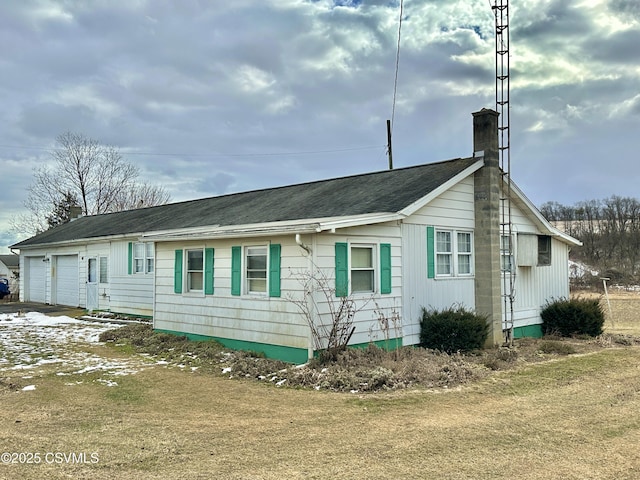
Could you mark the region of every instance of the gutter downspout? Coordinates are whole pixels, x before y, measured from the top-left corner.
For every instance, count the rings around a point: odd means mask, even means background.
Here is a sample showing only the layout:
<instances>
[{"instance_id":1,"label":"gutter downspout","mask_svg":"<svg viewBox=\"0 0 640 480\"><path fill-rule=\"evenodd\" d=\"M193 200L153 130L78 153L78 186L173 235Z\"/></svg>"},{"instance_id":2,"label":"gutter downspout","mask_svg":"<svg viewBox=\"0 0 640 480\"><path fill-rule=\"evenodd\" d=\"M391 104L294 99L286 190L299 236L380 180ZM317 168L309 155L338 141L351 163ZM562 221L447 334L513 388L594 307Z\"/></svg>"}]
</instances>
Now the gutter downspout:
<instances>
[{"instance_id":1,"label":"gutter downspout","mask_svg":"<svg viewBox=\"0 0 640 480\"><path fill-rule=\"evenodd\" d=\"M295 236L295 243L307 252L307 254L311 254L312 252L311 248L309 247L301 241L301 236L298 232Z\"/></svg>"}]
</instances>

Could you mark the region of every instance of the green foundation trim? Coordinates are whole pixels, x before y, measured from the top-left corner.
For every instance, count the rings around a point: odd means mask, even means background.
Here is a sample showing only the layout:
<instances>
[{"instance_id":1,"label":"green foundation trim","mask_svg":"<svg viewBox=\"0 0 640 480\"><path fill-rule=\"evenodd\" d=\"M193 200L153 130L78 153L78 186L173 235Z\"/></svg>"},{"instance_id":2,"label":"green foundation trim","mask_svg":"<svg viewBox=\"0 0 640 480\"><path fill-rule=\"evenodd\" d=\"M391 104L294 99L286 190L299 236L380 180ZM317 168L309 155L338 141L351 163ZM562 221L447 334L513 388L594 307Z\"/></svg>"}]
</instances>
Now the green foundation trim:
<instances>
[{"instance_id":1,"label":"green foundation trim","mask_svg":"<svg viewBox=\"0 0 640 480\"><path fill-rule=\"evenodd\" d=\"M391 338L388 340L380 340L372 342L361 343L359 344L349 345L350 348L357 348L364 349L372 344L382 349L390 351L401 348L403 345L403 340L401 336L397 338Z\"/></svg>"},{"instance_id":2,"label":"green foundation trim","mask_svg":"<svg viewBox=\"0 0 640 480\"><path fill-rule=\"evenodd\" d=\"M253 351L263 353L266 357L280 360L296 364L306 363L308 359L308 350L306 349L254 342L223 338L162 329L154 329L154 331L187 337L189 340L198 341L209 341L214 340L233 350L240 350Z\"/></svg>"},{"instance_id":3,"label":"green foundation trim","mask_svg":"<svg viewBox=\"0 0 640 480\"><path fill-rule=\"evenodd\" d=\"M526 337L536 338L540 338L543 336L542 327L541 323L534 325L530 325L521 327L517 327L513 329L513 337L514 339Z\"/></svg>"}]
</instances>

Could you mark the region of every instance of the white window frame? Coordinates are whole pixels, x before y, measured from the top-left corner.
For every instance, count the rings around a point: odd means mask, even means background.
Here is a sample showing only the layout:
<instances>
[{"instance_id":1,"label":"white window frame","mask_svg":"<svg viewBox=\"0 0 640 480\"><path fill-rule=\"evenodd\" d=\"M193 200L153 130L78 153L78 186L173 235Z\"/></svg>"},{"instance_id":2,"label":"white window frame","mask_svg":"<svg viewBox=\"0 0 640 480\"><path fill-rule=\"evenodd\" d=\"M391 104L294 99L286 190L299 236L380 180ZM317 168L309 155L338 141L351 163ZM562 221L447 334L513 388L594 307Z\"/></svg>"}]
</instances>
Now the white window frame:
<instances>
[{"instance_id":1,"label":"white window frame","mask_svg":"<svg viewBox=\"0 0 640 480\"><path fill-rule=\"evenodd\" d=\"M349 276L350 292L356 294L365 294L376 293L377 280L378 276L377 259L377 252L379 248L376 244L362 243L349 243L349 252L348 256L349 262ZM371 272L371 285L372 289L368 290L357 290L354 288L353 275L354 272L363 272L361 271ZM353 256L353 249L368 249L371 253L371 267L354 267Z\"/></svg>"},{"instance_id":2,"label":"white window frame","mask_svg":"<svg viewBox=\"0 0 640 480\"><path fill-rule=\"evenodd\" d=\"M184 250L184 278L185 292L189 293L204 294L204 277L205 259L205 255L204 248L200 247L194 248L188 248ZM189 252L200 252L202 257L202 267L200 270L196 269L189 269ZM197 289L192 288L192 278L191 273L195 274L199 272L200 274L201 288Z\"/></svg>"},{"instance_id":3,"label":"white window frame","mask_svg":"<svg viewBox=\"0 0 640 480\"><path fill-rule=\"evenodd\" d=\"M155 269L155 250L153 242L135 242L133 245L132 273L137 274L153 274ZM142 249L142 252L138 252L138 249Z\"/></svg>"},{"instance_id":4,"label":"white window frame","mask_svg":"<svg viewBox=\"0 0 640 480\"><path fill-rule=\"evenodd\" d=\"M474 276L475 253L474 248L474 238L473 231L469 230L443 229L435 229L434 237L435 271L435 278L470 278ZM459 235L469 235L470 251L460 250L459 245ZM449 239L449 249L440 248L440 242L438 240L439 234L447 234ZM461 272L460 269L462 262L460 261L462 257L468 258L469 272ZM445 262L439 262L440 258L448 258L448 262L449 272L440 271Z\"/></svg>"},{"instance_id":5,"label":"white window frame","mask_svg":"<svg viewBox=\"0 0 640 480\"><path fill-rule=\"evenodd\" d=\"M247 295L263 296L266 297L269 293L269 280L270 244L253 244L251 245L245 245L243 249L243 255L242 259L243 263L242 273L243 283L243 293ZM264 291L260 290L252 290L252 281L259 281L261 277L249 277L249 254L260 250L264 250L265 262L264 275ZM251 272L259 272L264 269L252 269ZM263 256L255 254L251 256Z\"/></svg>"}]
</instances>

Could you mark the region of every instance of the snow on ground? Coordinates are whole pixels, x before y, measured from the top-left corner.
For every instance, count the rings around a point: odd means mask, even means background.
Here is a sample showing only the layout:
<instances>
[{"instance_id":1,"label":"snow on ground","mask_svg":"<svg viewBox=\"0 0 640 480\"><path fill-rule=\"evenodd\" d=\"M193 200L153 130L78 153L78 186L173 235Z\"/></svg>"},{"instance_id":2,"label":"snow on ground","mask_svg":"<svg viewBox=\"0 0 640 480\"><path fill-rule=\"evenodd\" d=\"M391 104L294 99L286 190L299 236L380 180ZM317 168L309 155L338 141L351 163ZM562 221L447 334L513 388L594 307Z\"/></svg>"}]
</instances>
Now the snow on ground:
<instances>
[{"instance_id":1,"label":"snow on ground","mask_svg":"<svg viewBox=\"0 0 640 480\"><path fill-rule=\"evenodd\" d=\"M93 322L63 316L51 317L35 312L23 314L0 314L0 375L20 377L24 379L31 379L41 373L54 372L58 375L71 377L67 385L82 383L77 376L85 373L98 372L102 378L95 380L107 386L118 386L115 377L137 373L147 364L143 358L115 359L106 359L96 354L82 351L82 345L99 344L99 335L104 331L123 326L115 323ZM30 386L24 390L34 390L35 386Z\"/></svg>"}]
</instances>

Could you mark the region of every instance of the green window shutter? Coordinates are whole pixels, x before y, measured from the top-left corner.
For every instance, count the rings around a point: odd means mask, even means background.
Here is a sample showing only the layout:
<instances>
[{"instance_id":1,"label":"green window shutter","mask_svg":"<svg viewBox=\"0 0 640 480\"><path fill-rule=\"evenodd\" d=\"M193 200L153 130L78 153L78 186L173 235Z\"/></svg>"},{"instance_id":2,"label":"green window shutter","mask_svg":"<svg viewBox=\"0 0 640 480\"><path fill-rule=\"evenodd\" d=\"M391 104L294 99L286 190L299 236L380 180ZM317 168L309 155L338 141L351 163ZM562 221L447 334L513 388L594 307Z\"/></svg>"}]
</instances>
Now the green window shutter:
<instances>
[{"instance_id":1,"label":"green window shutter","mask_svg":"<svg viewBox=\"0 0 640 480\"><path fill-rule=\"evenodd\" d=\"M205 295L212 295L214 292L214 249L212 248L206 248L205 250L204 281L204 291Z\"/></svg>"},{"instance_id":2,"label":"green window shutter","mask_svg":"<svg viewBox=\"0 0 640 480\"><path fill-rule=\"evenodd\" d=\"M280 273L281 267L281 244L271 244L269 251L269 297L281 297L281 277Z\"/></svg>"},{"instance_id":3,"label":"green window shutter","mask_svg":"<svg viewBox=\"0 0 640 480\"><path fill-rule=\"evenodd\" d=\"M335 242L335 291L336 297L346 297L348 294L348 244L343 242Z\"/></svg>"},{"instance_id":4,"label":"green window shutter","mask_svg":"<svg viewBox=\"0 0 640 480\"><path fill-rule=\"evenodd\" d=\"M183 250L175 250L174 265L174 293L178 294L182 293L183 271Z\"/></svg>"},{"instance_id":5,"label":"green window shutter","mask_svg":"<svg viewBox=\"0 0 640 480\"><path fill-rule=\"evenodd\" d=\"M380 277L381 281L380 292L382 294L390 294L392 290L391 283L392 278L391 271L391 244L380 244Z\"/></svg>"},{"instance_id":6,"label":"green window shutter","mask_svg":"<svg viewBox=\"0 0 640 480\"><path fill-rule=\"evenodd\" d=\"M128 246L128 266L127 270L129 275L133 274L132 273L133 255L133 243L129 241Z\"/></svg>"},{"instance_id":7,"label":"green window shutter","mask_svg":"<svg viewBox=\"0 0 640 480\"><path fill-rule=\"evenodd\" d=\"M427 229L427 278L435 278L435 230L433 226L428 226Z\"/></svg>"},{"instance_id":8,"label":"green window shutter","mask_svg":"<svg viewBox=\"0 0 640 480\"><path fill-rule=\"evenodd\" d=\"M241 295L241 260L242 250L240 246L232 246L232 256L231 279L231 294L235 296Z\"/></svg>"}]
</instances>

